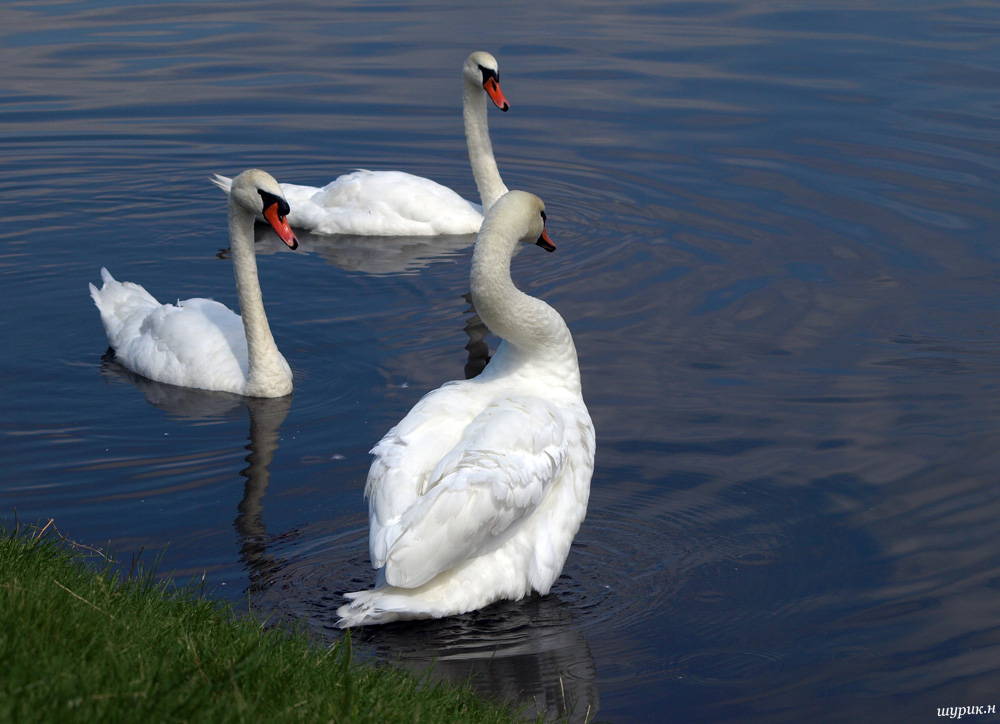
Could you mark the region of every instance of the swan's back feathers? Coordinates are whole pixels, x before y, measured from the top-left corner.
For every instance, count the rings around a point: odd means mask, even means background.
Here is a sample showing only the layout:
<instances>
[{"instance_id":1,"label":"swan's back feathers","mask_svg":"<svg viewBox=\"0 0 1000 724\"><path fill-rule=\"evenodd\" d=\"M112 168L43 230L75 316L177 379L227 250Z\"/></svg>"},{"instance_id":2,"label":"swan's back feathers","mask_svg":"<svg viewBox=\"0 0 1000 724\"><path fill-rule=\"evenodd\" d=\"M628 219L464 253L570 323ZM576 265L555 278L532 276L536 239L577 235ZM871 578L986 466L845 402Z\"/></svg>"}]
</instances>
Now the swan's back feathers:
<instances>
[{"instance_id":1,"label":"swan's back feathers","mask_svg":"<svg viewBox=\"0 0 1000 724\"><path fill-rule=\"evenodd\" d=\"M384 569L390 584L408 587L416 586L459 562L501 545L516 529L515 523L538 506L552 482L560 477L569 452L565 417L555 405L541 397L506 394L488 378L450 383L424 396L413 408L371 451L375 455L366 487L370 516L370 550L373 566Z\"/></svg>"},{"instance_id":2,"label":"swan's back feathers","mask_svg":"<svg viewBox=\"0 0 1000 724\"><path fill-rule=\"evenodd\" d=\"M489 406L477 416L467 428L459 444L443 457L426 481L426 488L387 533L388 552L385 563L385 580L392 585L408 588L419 586L463 561L493 550L503 544L517 529L519 521L536 509L561 473L567 457L563 424L557 409L538 398L512 398Z\"/></svg>"},{"instance_id":3,"label":"swan's back feathers","mask_svg":"<svg viewBox=\"0 0 1000 724\"><path fill-rule=\"evenodd\" d=\"M160 349L170 349L182 365L197 365L199 361L212 360L212 367L236 365L237 369L219 370L223 375L237 373L245 377L247 373L247 346L241 317L215 299L193 298L188 300L178 301L177 305L165 305L158 315L149 317L143 332L156 338Z\"/></svg>"},{"instance_id":4,"label":"swan's back feathers","mask_svg":"<svg viewBox=\"0 0 1000 724\"><path fill-rule=\"evenodd\" d=\"M372 171L361 169L341 176L312 194L307 200L298 198L298 216L302 224L320 233L346 233L378 236L456 234L475 233L482 221L482 208L467 201L452 190L429 179L398 171ZM285 191L298 197L304 187Z\"/></svg>"},{"instance_id":5,"label":"swan's back feathers","mask_svg":"<svg viewBox=\"0 0 1000 724\"><path fill-rule=\"evenodd\" d=\"M465 200L452 190L426 178L400 171L374 171L359 169L341 176L321 189L312 199L316 203L332 207L351 206L360 207L379 206L391 209L416 221L429 221L433 215L433 205L441 203L463 205L471 209L477 208L472 203Z\"/></svg>"}]
</instances>

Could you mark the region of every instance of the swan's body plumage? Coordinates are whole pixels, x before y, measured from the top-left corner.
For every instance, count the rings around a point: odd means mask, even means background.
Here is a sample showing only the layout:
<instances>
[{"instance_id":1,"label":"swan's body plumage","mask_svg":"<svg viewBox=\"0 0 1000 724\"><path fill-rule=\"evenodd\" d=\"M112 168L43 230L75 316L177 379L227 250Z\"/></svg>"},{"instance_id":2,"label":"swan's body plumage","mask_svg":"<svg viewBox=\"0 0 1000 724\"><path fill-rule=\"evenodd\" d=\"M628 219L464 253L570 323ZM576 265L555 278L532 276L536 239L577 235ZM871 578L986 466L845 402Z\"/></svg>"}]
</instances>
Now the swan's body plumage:
<instances>
[{"instance_id":1,"label":"swan's body plumage","mask_svg":"<svg viewBox=\"0 0 1000 724\"><path fill-rule=\"evenodd\" d=\"M373 171L361 169L341 176L326 186L319 188L283 183L282 188L293 210L291 224L319 234L350 234L370 236L420 236L475 233L482 223L482 206L467 201L451 189L429 179L400 171Z\"/></svg>"},{"instance_id":2,"label":"swan's body plumage","mask_svg":"<svg viewBox=\"0 0 1000 724\"><path fill-rule=\"evenodd\" d=\"M248 362L246 339L241 318L224 305L211 299L197 298L180 301L176 304L161 304L139 284L116 281L106 268L101 268L103 287L99 290L92 286L91 293L101 312L110 346L114 349L116 360L129 369L146 378L180 386L231 392L237 392L246 379Z\"/></svg>"},{"instance_id":3,"label":"swan's body plumage","mask_svg":"<svg viewBox=\"0 0 1000 724\"><path fill-rule=\"evenodd\" d=\"M510 279L510 258L518 241L538 239L544 232L541 200L522 192L511 192L488 214L477 242L471 278L473 299L481 319L504 340L480 377L448 383L424 396L375 447L365 493L369 503L371 561L378 571L375 589L347 594L350 602L339 609L341 627L373 624L402 619L436 618L474 610L500 599L519 599L533 590L545 595L561 572L573 539L585 515L594 460L595 431L582 396L577 356L570 332L559 314L546 303L517 291Z\"/></svg>"},{"instance_id":4,"label":"swan's body plumage","mask_svg":"<svg viewBox=\"0 0 1000 724\"><path fill-rule=\"evenodd\" d=\"M172 304L161 304L139 284L116 281L106 268L101 269L103 284L99 290L91 283L90 293L99 310L109 343L115 353L115 359L126 368L146 378L174 385L260 397L279 397L292 392L292 374L287 362L277 349L267 323L262 302L253 249L253 227L255 214L260 213L269 219L281 238L294 248L296 242L280 208L287 209L277 182L263 171L250 170L235 179L237 191L229 197L230 241L242 317L215 300L200 298L189 299Z\"/></svg>"},{"instance_id":5,"label":"swan's body plumage","mask_svg":"<svg viewBox=\"0 0 1000 724\"><path fill-rule=\"evenodd\" d=\"M487 52L474 52L463 65L463 115L469 156L482 204L475 204L464 199L455 191L432 180L401 171L358 170L342 175L323 187L288 184L281 185L292 211L289 220L291 225L319 234L344 234L374 236L411 236L476 234L481 226L484 211L508 191L499 174L489 136L487 112L487 97L505 112L509 106L499 87L499 71L495 58ZM231 182L227 177L216 175L212 181L228 193Z\"/></svg>"}]
</instances>

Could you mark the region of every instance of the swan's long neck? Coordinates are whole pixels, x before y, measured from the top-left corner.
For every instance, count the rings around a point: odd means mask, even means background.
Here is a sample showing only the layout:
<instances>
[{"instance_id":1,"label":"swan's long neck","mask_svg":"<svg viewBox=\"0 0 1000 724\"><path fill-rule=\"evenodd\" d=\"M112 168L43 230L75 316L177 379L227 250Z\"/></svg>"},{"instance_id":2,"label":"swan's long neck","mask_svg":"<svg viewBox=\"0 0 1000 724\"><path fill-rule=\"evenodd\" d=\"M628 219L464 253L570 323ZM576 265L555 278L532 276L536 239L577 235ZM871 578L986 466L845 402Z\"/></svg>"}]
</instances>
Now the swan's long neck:
<instances>
[{"instance_id":1,"label":"swan's long neck","mask_svg":"<svg viewBox=\"0 0 1000 724\"><path fill-rule=\"evenodd\" d=\"M248 358L246 389L244 394L252 396L276 396L291 393L291 380L287 372L286 364L278 349L271 333L264 308L258 276L253 237L254 214L235 201L231 195L229 205L228 219L230 242L239 306L246 337Z\"/></svg>"},{"instance_id":2,"label":"swan's long neck","mask_svg":"<svg viewBox=\"0 0 1000 724\"><path fill-rule=\"evenodd\" d=\"M477 313L489 329L511 347L506 353L517 359L529 359L555 371L560 370L564 377L560 382L570 388L579 387L579 375L576 351L570 331L561 316L548 304L517 289L510 277L510 261L519 239L499 224L488 225L489 218L485 223L474 251L470 278L472 297Z\"/></svg>"},{"instance_id":3,"label":"swan's long neck","mask_svg":"<svg viewBox=\"0 0 1000 724\"><path fill-rule=\"evenodd\" d=\"M494 155L489 134L487 110L487 96L482 87L466 79L463 84L463 117L470 162L485 214L496 201L508 191L501 178Z\"/></svg>"}]
</instances>

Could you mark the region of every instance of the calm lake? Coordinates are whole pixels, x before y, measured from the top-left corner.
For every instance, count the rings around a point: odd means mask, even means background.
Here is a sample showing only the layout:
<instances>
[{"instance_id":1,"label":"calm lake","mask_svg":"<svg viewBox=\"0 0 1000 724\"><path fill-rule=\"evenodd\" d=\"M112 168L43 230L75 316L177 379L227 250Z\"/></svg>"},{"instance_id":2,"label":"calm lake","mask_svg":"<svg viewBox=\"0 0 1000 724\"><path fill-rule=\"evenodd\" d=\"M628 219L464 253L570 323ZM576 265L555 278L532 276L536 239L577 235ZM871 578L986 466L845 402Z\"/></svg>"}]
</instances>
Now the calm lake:
<instances>
[{"instance_id":1,"label":"calm lake","mask_svg":"<svg viewBox=\"0 0 1000 724\"><path fill-rule=\"evenodd\" d=\"M428 176L477 201L462 132L460 69L471 50L495 54L510 112L489 111L493 145L505 182L543 197L556 254L525 248L513 262L515 283L558 308L574 333L598 445L589 512L553 593L446 620L377 627L354 633L358 654L475 682L480 689L577 722L937 722L949 707L983 707L970 721L1000 721L1000 606L1000 5L977 1L888 3L809 1L794 3L630 1L389 4L350 2L161 3L48 1L0 3L4 79L0 93L0 324L2 364L0 523L47 522L80 544L111 548L126 570L136 555L178 582L204 579L209 594L309 628L332 642L342 593L371 585L364 486L372 446L426 391L475 371L498 342L477 323L466 297L473 237L388 239L309 236L294 253L259 229L258 262L269 324L296 377L291 398L263 401L173 388L132 377L106 357L107 340L87 288L103 266L167 302L202 295L236 306L223 195L207 178L259 166L285 182L320 185L353 168L398 169Z\"/></svg>"}]
</instances>

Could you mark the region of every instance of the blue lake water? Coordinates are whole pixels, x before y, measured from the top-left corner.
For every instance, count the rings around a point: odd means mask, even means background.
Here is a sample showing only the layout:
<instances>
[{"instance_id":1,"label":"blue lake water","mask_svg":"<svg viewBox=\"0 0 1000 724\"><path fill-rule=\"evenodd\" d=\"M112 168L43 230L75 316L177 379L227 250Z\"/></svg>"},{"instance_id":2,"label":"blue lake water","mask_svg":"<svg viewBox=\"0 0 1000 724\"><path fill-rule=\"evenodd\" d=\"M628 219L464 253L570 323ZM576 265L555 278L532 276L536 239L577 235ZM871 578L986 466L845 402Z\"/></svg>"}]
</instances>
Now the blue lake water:
<instances>
[{"instance_id":1,"label":"blue lake water","mask_svg":"<svg viewBox=\"0 0 1000 724\"><path fill-rule=\"evenodd\" d=\"M476 199L462 135L459 70L470 50L495 53L511 112L489 111L493 143L506 184L544 198L556 254L522 252L514 261L515 282L559 309L574 333L599 445L589 513L553 593L451 619L367 629L354 636L360 654L477 682L479 688L579 722L935 722L947 707L1000 705L1000 6L982 2L840 3L684 2L437 4L8 2L0 5L0 43L6 60L0 102L0 325L5 389L0 406L0 521L54 522L73 541L111 548L127 566L137 554L180 582L204 578L211 595L249 604L274 620L297 621L332 641L342 592L371 585L363 491L370 448L423 393L479 364L498 341L476 324L466 298L472 237L388 240L309 237L292 253L262 234L257 246L262 286L273 334L296 375L291 399L256 401L160 386L131 377L105 358L105 335L87 290L102 265L166 301L207 295L235 307L223 197L207 176L261 166L283 181L319 185L352 168L400 169L428 176Z\"/></svg>"}]
</instances>

